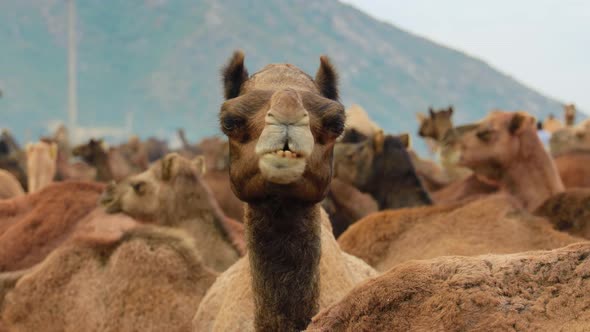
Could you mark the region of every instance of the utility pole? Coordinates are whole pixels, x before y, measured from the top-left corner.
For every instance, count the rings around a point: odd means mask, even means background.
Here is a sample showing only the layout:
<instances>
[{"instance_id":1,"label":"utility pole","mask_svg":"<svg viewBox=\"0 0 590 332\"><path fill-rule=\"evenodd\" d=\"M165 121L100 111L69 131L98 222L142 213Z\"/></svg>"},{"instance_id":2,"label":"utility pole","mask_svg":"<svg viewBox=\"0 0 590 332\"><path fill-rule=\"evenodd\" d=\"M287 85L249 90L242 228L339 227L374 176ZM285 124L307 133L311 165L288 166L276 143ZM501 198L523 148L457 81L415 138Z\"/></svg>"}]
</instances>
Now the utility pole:
<instances>
[{"instance_id":1,"label":"utility pole","mask_svg":"<svg viewBox=\"0 0 590 332\"><path fill-rule=\"evenodd\" d=\"M72 140L76 143L77 137L77 119L78 113L77 106L77 80L76 63L77 61L76 56L76 15L75 0L68 0L68 125Z\"/></svg>"}]
</instances>

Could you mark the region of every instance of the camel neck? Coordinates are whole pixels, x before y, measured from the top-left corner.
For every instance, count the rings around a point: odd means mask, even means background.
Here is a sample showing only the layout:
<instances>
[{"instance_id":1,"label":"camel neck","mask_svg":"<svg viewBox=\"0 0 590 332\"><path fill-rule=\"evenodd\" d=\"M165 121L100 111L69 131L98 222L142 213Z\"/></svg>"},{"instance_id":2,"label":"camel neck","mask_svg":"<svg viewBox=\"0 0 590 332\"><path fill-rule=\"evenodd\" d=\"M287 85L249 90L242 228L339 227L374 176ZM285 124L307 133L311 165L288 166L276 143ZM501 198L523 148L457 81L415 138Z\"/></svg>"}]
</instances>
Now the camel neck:
<instances>
[{"instance_id":1,"label":"camel neck","mask_svg":"<svg viewBox=\"0 0 590 332\"><path fill-rule=\"evenodd\" d=\"M554 163L552 159L543 148L541 142L537 140L527 147L529 151L520 154L519 158L512 161L501 181L501 187L519 199L527 210L532 211L544 202L548 198L565 190Z\"/></svg>"},{"instance_id":2,"label":"camel neck","mask_svg":"<svg viewBox=\"0 0 590 332\"><path fill-rule=\"evenodd\" d=\"M320 233L320 207L316 204L306 204L294 202L281 202L271 201L258 204L248 204L246 211L246 229L249 260L252 277L252 285L255 303L255 331L303 331L319 309L319 263L321 254Z\"/></svg>"},{"instance_id":3,"label":"camel neck","mask_svg":"<svg viewBox=\"0 0 590 332\"><path fill-rule=\"evenodd\" d=\"M97 152L92 161L92 162L96 168L97 172L97 180L101 182L105 182L113 180L114 178L109 162L108 153L102 151Z\"/></svg>"}]
</instances>

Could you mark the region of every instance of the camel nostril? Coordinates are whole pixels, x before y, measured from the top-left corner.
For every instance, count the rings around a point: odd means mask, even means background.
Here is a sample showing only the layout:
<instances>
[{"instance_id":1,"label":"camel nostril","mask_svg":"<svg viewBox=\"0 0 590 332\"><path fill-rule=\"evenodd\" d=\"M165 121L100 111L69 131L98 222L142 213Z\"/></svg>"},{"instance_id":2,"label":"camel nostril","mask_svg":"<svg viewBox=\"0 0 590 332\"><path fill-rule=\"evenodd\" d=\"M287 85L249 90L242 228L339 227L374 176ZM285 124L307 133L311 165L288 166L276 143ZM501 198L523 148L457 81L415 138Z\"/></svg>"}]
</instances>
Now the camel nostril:
<instances>
[{"instance_id":1,"label":"camel nostril","mask_svg":"<svg viewBox=\"0 0 590 332\"><path fill-rule=\"evenodd\" d=\"M288 142L288 140L285 141L285 142L282 150L285 151L289 151Z\"/></svg>"}]
</instances>

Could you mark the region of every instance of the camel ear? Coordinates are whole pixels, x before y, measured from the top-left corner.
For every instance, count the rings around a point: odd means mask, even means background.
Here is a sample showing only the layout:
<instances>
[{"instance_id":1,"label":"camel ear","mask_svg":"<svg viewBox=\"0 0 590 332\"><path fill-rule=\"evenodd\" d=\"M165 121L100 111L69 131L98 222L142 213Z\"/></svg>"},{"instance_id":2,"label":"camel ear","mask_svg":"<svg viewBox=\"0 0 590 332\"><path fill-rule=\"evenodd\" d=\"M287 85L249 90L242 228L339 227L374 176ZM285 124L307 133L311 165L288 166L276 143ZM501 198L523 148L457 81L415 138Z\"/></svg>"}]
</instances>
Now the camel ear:
<instances>
[{"instance_id":1,"label":"camel ear","mask_svg":"<svg viewBox=\"0 0 590 332\"><path fill-rule=\"evenodd\" d=\"M419 122L422 123L428 119L428 116L421 112L417 112L419 113L416 113L416 117Z\"/></svg>"},{"instance_id":2,"label":"camel ear","mask_svg":"<svg viewBox=\"0 0 590 332\"><path fill-rule=\"evenodd\" d=\"M201 176L206 174L207 169L205 159L205 157L201 155L200 156L196 156L192 161L192 164L195 165L196 168L198 172Z\"/></svg>"},{"instance_id":3,"label":"camel ear","mask_svg":"<svg viewBox=\"0 0 590 332\"><path fill-rule=\"evenodd\" d=\"M428 107L430 108L428 109L430 117L434 118L435 114L435 113L432 107Z\"/></svg>"},{"instance_id":4,"label":"camel ear","mask_svg":"<svg viewBox=\"0 0 590 332\"><path fill-rule=\"evenodd\" d=\"M176 166L178 154L174 153L172 153L167 155L162 159L161 164L161 180L166 181L170 181L173 177L175 174L176 170Z\"/></svg>"},{"instance_id":5,"label":"camel ear","mask_svg":"<svg viewBox=\"0 0 590 332\"><path fill-rule=\"evenodd\" d=\"M32 152L33 148L33 144L31 143L27 143L25 149L26 153L29 154Z\"/></svg>"},{"instance_id":6,"label":"camel ear","mask_svg":"<svg viewBox=\"0 0 590 332\"><path fill-rule=\"evenodd\" d=\"M411 138L409 134L410 133L403 133L398 136L401 142L406 149L409 149L411 146Z\"/></svg>"},{"instance_id":7,"label":"camel ear","mask_svg":"<svg viewBox=\"0 0 590 332\"><path fill-rule=\"evenodd\" d=\"M316 74L315 78L315 82L319 89L321 94L325 97L334 100L338 100L339 96L338 89L338 76L337 72L327 56L324 55L320 57L320 66Z\"/></svg>"},{"instance_id":8,"label":"camel ear","mask_svg":"<svg viewBox=\"0 0 590 332\"><path fill-rule=\"evenodd\" d=\"M242 85L249 78L248 72L244 64L244 53L238 50L234 52L227 64L222 70L222 76L224 88L224 96L226 100L234 98L238 96Z\"/></svg>"},{"instance_id":9,"label":"camel ear","mask_svg":"<svg viewBox=\"0 0 590 332\"><path fill-rule=\"evenodd\" d=\"M379 130L373 137L373 145L376 152L376 153L380 154L383 150L384 142L385 138L384 134L382 130Z\"/></svg>"},{"instance_id":10,"label":"camel ear","mask_svg":"<svg viewBox=\"0 0 590 332\"><path fill-rule=\"evenodd\" d=\"M525 113L518 112L513 115L508 127L509 132L513 135L517 135L521 133L530 125L536 123L535 118Z\"/></svg>"},{"instance_id":11,"label":"camel ear","mask_svg":"<svg viewBox=\"0 0 590 332\"><path fill-rule=\"evenodd\" d=\"M453 105L450 105L448 109L449 116L450 115L452 115L454 111L454 109Z\"/></svg>"},{"instance_id":12,"label":"camel ear","mask_svg":"<svg viewBox=\"0 0 590 332\"><path fill-rule=\"evenodd\" d=\"M50 144L49 151L50 157L52 160L56 160L57 158L58 149L58 145L54 142Z\"/></svg>"}]
</instances>

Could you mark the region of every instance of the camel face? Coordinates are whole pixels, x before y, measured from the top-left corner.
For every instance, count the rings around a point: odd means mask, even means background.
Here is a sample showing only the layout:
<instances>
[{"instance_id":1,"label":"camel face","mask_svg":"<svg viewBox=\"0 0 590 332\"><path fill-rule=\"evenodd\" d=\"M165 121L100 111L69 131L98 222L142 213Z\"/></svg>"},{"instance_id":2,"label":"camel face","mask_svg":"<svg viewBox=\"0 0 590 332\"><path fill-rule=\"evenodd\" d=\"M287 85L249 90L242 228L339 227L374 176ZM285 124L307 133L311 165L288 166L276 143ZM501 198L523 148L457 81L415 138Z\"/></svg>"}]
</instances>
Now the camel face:
<instances>
[{"instance_id":1,"label":"camel face","mask_svg":"<svg viewBox=\"0 0 590 332\"><path fill-rule=\"evenodd\" d=\"M352 184L360 189L367 183L372 171L375 156L383 149L384 134L381 131L370 139L366 139L355 143L336 143L334 150L334 168L335 176L344 182Z\"/></svg>"},{"instance_id":2,"label":"camel face","mask_svg":"<svg viewBox=\"0 0 590 332\"><path fill-rule=\"evenodd\" d=\"M229 139L230 161L230 176L233 190L237 197L246 202L252 202L271 196L287 197L315 203L321 201L327 192L332 173L331 161L335 140L342 132L345 120L344 109L337 99L336 82L336 74L328 59L323 56L315 80L294 66L287 64L275 64L267 66L250 78L243 64L244 55L237 51L224 71L224 80L226 100L221 107L220 120L222 129Z\"/></svg>"},{"instance_id":3,"label":"camel face","mask_svg":"<svg viewBox=\"0 0 590 332\"><path fill-rule=\"evenodd\" d=\"M191 161L173 153L163 158L143 173L128 178L118 183L113 182L108 185L100 200L100 204L110 213L122 212L140 220L163 223L180 213L178 206L191 200L190 205L200 204L198 200L207 197L199 178L203 171L202 167L203 161L199 158Z\"/></svg>"},{"instance_id":4,"label":"camel face","mask_svg":"<svg viewBox=\"0 0 590 332\"><path fill-rule=\"evenodd\" d=\"M99 151L105 153L104 145L102 140L96 140L92 139L86 144L80 145L75 147L72 151L73 156L78 157L89 163L93 162L95 157Z\"/></svg>"},{"instance_id":5,"label":"camel face","mask_svg":"<svg viewBox=\"0 0 590 332\"><path fill-rule=\"evenodd\" d=\"M518 112L518 113L495 111L479 123L471 127L462 133L461 137L456 140L459 147L459 153L458 157L460 165L474 169L491 166L506 167L514 160L525 147L520 145L524 142L520 137L525 136L529 139L536 136L535 118L525 113Z\"/></svg>"},{"instance_id":6,"label":"camel face","mask_svg":"<svg viewBox=\"0 0 590 332\"><path fill-rule=\"evenodd\" d=\"M418 118L420 123L419 132L418 132L421 137L427 137L432 138L439 141L443 138L447 131L453 127L451 118L454 111L452 105L447 109L443 109L436 111L429 107L429 115L427 116L420 113L418 114Z\"/></svg>"}]
</instances>

